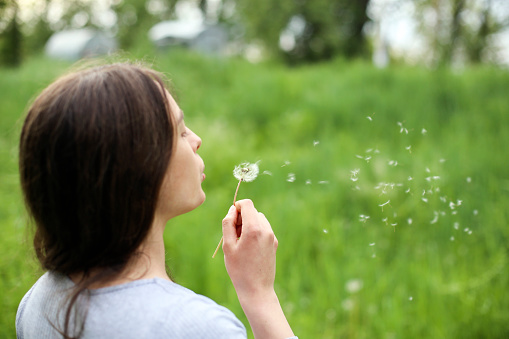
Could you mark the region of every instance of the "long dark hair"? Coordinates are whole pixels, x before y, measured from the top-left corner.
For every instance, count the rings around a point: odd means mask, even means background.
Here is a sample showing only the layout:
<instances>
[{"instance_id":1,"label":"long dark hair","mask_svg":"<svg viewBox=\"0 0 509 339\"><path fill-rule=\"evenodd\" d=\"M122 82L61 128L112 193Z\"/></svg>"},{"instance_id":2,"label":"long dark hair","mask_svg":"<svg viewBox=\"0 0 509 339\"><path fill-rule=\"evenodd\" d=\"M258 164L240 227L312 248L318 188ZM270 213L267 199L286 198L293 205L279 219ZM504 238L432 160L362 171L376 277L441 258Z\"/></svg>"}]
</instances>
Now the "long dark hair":
<instances>
[{"instance_id":1,"label":"long dark hair","mask_svg":"<svg viewBox=\"0 0 509 339\"><path fill-rule=\"evenodd\" d=\"M91 68L65 75L43 90L30 107L21 132L19 158L20 179L26 205L35 225L34 249L43 268L65 274L84 273L84 277L75 287L70 295L63 331L59 330L67 339L73 305L92 284L110 280L119 274L136 253L152 225L160 189L171 158L175 128L161 75L147 68L131 64L112 64ZM92 269L99 269L99 274L90 276Z\"/></svg>"}]
</instances>

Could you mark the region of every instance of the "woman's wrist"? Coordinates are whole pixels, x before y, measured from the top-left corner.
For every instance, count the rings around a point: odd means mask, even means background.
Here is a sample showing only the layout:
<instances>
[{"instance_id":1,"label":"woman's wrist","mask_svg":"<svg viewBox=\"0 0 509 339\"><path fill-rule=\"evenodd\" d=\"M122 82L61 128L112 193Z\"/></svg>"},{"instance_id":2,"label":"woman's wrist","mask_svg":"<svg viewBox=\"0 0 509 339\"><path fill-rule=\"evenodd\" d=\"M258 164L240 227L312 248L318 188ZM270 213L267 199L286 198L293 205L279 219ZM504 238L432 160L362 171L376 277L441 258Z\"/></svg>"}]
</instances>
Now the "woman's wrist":
<instances>
[{"instance_id":1,"label":"woman's wrist","mask_svg":"<svg viewBox=\"0 0 509 339\"><path fill-rule=\"evenodd\" d=\"M247 293L238 293L238 299L251 326L255 338L272 338L276 339L289 338L294 336L293 332L285 316L278 299L277 295L273 289Z\"/></svg>"}]
</instances>

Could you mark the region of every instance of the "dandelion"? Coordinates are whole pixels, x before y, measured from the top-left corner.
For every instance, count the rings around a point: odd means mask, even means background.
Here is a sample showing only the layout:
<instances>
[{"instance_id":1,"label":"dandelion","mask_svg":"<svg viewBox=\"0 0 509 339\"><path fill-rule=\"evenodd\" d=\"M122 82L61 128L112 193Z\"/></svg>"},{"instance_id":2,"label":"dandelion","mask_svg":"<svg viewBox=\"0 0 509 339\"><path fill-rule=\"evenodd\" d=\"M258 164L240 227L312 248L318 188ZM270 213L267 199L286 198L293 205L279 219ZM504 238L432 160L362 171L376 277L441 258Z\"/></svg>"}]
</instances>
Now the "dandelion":
<instances>
[{"instance_id":1,"label":"dandelion","mask_svg":"<svg viewBox=\"0 0 509 339\"><path fill-rule=\"evenodd\" d=\"M243 181L247 182L251 182L255 180L258 175L259 171L258 162L254 163L243 163L235 167L233 171L233 174L236 179L239 180L239 184Z\"/></svg>"},{"instance_id":2,"label":"dandelion","mask_svg":"<svg viewBox=\"0 0 509 339\"><path fill-rule=\"evenodd\" d=\"M247 163L242 163L234 168L233 173L234 177L239 181L234 195L233 202L234 206L236 201L238 191L241 183L243 181L247 182L251 182L255 180L258 175L259 171L258 162L254 163L249 163L245 162ZM217 246L212 257L213 258L215 257L223 241L223 237L221 237L220 241Z\"/></svg>"}]
</instances>

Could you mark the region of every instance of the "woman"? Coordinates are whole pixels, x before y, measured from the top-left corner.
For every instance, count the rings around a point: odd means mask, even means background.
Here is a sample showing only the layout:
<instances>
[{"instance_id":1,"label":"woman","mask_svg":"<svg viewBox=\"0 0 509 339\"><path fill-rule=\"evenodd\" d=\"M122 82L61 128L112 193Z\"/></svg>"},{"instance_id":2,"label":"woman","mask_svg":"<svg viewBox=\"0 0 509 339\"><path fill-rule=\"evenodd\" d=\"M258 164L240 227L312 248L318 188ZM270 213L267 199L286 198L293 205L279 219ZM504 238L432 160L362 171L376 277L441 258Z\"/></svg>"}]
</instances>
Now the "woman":
<instances>
[{"instance_id":1,"label":"woman","mask_svg":"<svg viewBox=\"0 0 509 339\"><path fill-rule=\"evenodd\" d=\"M174 283L166 272L163 233L167 221L176 216L191 211L206 199L200 183L205 179L203 161L197 153L202 140L185 125L183 113L164 85L159 74L143 67L127 64L114 64L84 70L62 77L43 91L29 109L21 134L19 159L21 184L27 208L35 224L34 248L42 267L47 271L21 300L16 319L17 338L246 338L246 331L241 322L227 309ZM223 221L224 253L226 268L256 338L288 338L294 336L274 292L276 239L266 218L256 210L251 201L243 200L231 207Z\"/></svg>"}]
</instances>

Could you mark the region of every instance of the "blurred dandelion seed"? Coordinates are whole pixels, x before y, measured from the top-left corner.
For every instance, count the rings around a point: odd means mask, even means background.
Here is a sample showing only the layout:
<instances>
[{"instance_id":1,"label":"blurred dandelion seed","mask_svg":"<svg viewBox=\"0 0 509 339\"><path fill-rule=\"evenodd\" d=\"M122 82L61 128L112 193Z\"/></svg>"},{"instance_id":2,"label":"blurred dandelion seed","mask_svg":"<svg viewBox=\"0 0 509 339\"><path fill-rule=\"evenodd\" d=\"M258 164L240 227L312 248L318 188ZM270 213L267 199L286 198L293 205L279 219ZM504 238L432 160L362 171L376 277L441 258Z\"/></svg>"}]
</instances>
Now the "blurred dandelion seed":
<instances>
[{"instance_id":1,"label":"blurred dandelion seed","mask_svg":"<svg viewBox=\"0 0 509 339\"><path fill-rule=\"evenodd\" d=\"M375 242L371 243L370 242L369 246L374 246L375 244Z\"/></svg>"},{"instance_id":2,"label":"blurred dandelion seed","mask_svg":"<svg viewBox=\"0 0 509 339\"><path fill-rule=\"evenodd\" d=\"M458 222L455 222L453 225L454 229L458 230L460 225Z\"/></svg>"},{"instance_id":3,"label":"blurred dandelion seed","mask_svg":"<svg viewBox=\"0 0 509 339\"><path fill-rule=\"evenodd\" d=\"M368 220L369 218L370 220L370 216L361 214L359 217L359 221L364 222L362 223L366 223Z\"/></svg>"},{"instance_id":4,"label":"blurred dandelion seed","mask_svg":"<svg viewBox=\"0 0 509 339\"><path fill-rule=\"evenodd\" d=\"M401 122L397 122L397 123L400 128L400 133L403 133L408 134L408 129L405 128Z\"/></svg>"},{"instance_id":5,"label":"blurred dandelion seed","mask_svg":"<svg viewBox=\"0 0 509 339\"><path fill-rule=\"evenodd\" d=\"M404 148L410 152L408 153L413 153L411 151L411 145L408 146Z\"/></svg>"},{"instance_id":6,"label":"blurred dandelion seed","mask_svg":"<svg viewBox=\"0 0 509 339\"><path fill-rule=\"evenodd\" d=\"M286 181L289 182L293 183L296 179L295 174L293 173L289 173L287 178Z\"/></svg>"},{"instance_id":7,"label":"blurred dandelion seed","mask_svg":"<svg viewBox=\"0 0 509 339\"><path fill-rule=\"evenodd\" d=\"M329 181L319 181L318 184L323 184L321 185L325 184L329 184Z\"/></svg>"},{"instance_id":8,"label":"blurred dandelion seed","mask_svg":"<svg viewBox=\"0 0 509 339\"><path fill-rule=\"evenodd\" d=\"M272 172L266 170L261 174L266 175L272 176L273 175Z\"/></svg>"},{"instance_id":9,"label":"blurred dandelion seed","mask_svg":"<svg viewBox=\"0 0 509 339\"><path fill-rule=\"evenodd\" d=\"M478 215L478 210L473 210L473 215L476 216Z\"/></svg>"},{"instance_id":10,"label":"blurred dandelion seed","mask_svg":"<svg viewBox=\"0 0 509 339\"><path fill-rule=\"evenodd\" d=\"M447 160L443 158L442 158L438 161L441 163L445 163Z\"/></svg>"},{"instance_id":11,"label":"blurred dandelion seed","mask_svg":"<svg viewBox=\"0 0 509 339\"><path fill-rule=\"evenodd\" d=\"M313 142L313 146L315 147L321 142L316 140L314 141Z\"/></svg>"},{"instance_id":12,"label":"blurred dandelion seed","mask_svg":"<svg viewBox=\"0 0 509 339\"><path fill-rule=\"evenodd\" d=\"M411 295L409 298L409 301L412 301L413 299L413 297Z\"/></svg>"},{"instance_id":13,"label":"blurred dandelion seed","mask_svg":"<svg viewBox=\"0 0 509 339\"><path fill-rule=\"evenodd\" d=\"M326 234L328 234L328 230L327 229L323 229L323 233Z\"/></svg>"},{"instance_id":14,"label":"blurred dandelion seed","mask_svg":"<svg viewBox=\"0 0 509 339\"><path fill-rule=\"evenodd\" d=\"M285 161L283 165L280 167L284 167L289 165L292 163L289 161Z\"/></svg>"},{"instance_id":15,"label":"blurred dandelion seed","mask_svg":"<svg viewBox=\"0 0 509 339\"><path fill-rule=\"evenodd\" d=\"M390 201L389 199L387 202L377 205L381 207L382 207L382 213L383 211L383 207L391 202Z\"/></svg>"},{"instance_id":16,"label":"blurred dandelion seed","mask_svg":"<svg viewBox=\"0 0 509 339\"><path fill-rule=\"evenodd\" d=\"M413 222L413 219L412 218L408 218L407 221L407 222L410 226Z\"/></svg>"},{"instance_id":17,"label":"blurred dandelion seed","mask_svg":"<svg viewBox=\"0 0 509 339\"><path fill-rule=\"evenodd\" d=\"M454 241L455 240L454 236L451 236L450 239L450 241Z\"/></svg>"},{"instance_id":18,"label":"blurred dandelion seed","mask_svg":"<svg viewBox=\"0 0 509 339\"><path fill-rule=\"evenodd\" d=\"M372 256L372 258L376 258L376 253L373 253Z\"/></svg>"},{"instance_id":19,"label":"blurred dandelion seed","mask_svg":"<svg viewBox=\"0 0 509 339\"><path fill-rule=\"evenodd\" d=\"M430 224L434 224L438 222L439 214L438 212L434 211L434 217L430 222Z\"/></svg>"},{"instance_id":20,"label":"blurred dandelion seed","mask_svg":"<svg viewBox=\"0 0 509 339\"><path fill-rule=\"evenodd\" d=\"M427 134L427 130L424 128L422 128L421 133L422 135L426 135Z\"/></svg>"},{"instance_id":21,"label":"blurred dandelion seed","mask_svg":"<svg viewBox=\"0 0 509 339\"><path fill-rule=\"evenodd\" d=\"M396 167L398 164L399 163L395 160L391 160L387 163L391 166Z\"/></svg>"},{"instance_id":22,"label":"blurred dandelion seed","mask_svg":"<svg viewBox=\"0 0 509 339\"><path fill-rule=\"evenodd\" d=\"M345 288L347 292L352 294L357 292L361 290L363 286L363 281L360 279L351 279L347 281L345 285Z\"/></svg>"},{"instance_id":23,"label":"blurred dandelion seed","mask_svg":"<svg viewBox=\"0 0 509 339\"><path fill-rule=\"evenodd\" d=\"M309 180L306 180L305 184L308 185L312 184L312 181L308 179Z\"/></svg>"},{"instance_id":24,"label":"blurred dandelion seed","mask_svg":"<svg viewBox=\"0 0 509 339\"><path fill-rule=\"evenodd\" d=\"M431 170L427 167L426 166L425 170L427 173L431 173Z\"/></svg>"},{"instance_id":25,"label":"blurred dandelion seed","mask_svg":"<svg viewBox=\"0 0 509 339\"><path fill-rule=\"evenodd\" d=\"M410 181L414 180L413 179L410 175L407 180Z\"/></svg>"},{"instance_id":26,"label":"blurred dandelion seed","mask_svg":"<svg viewBox=\"0 0 509 339\"><path fill-rule=\"evenodd\" d=\"M471 177L467 177L466 180L467 183L471 183L472 180Z\"/></svg>"},{"instance_id":27,"label":"blurred dandelion seed","mask_svg":"<svg viewBox=\"0 0 509 339\"><path fill-rule=\"evenodd\" d=\"M423 197L424 198L421 198L422 201L426 203L428 203L428 199Z\"/></svg>"}]
</instances>

